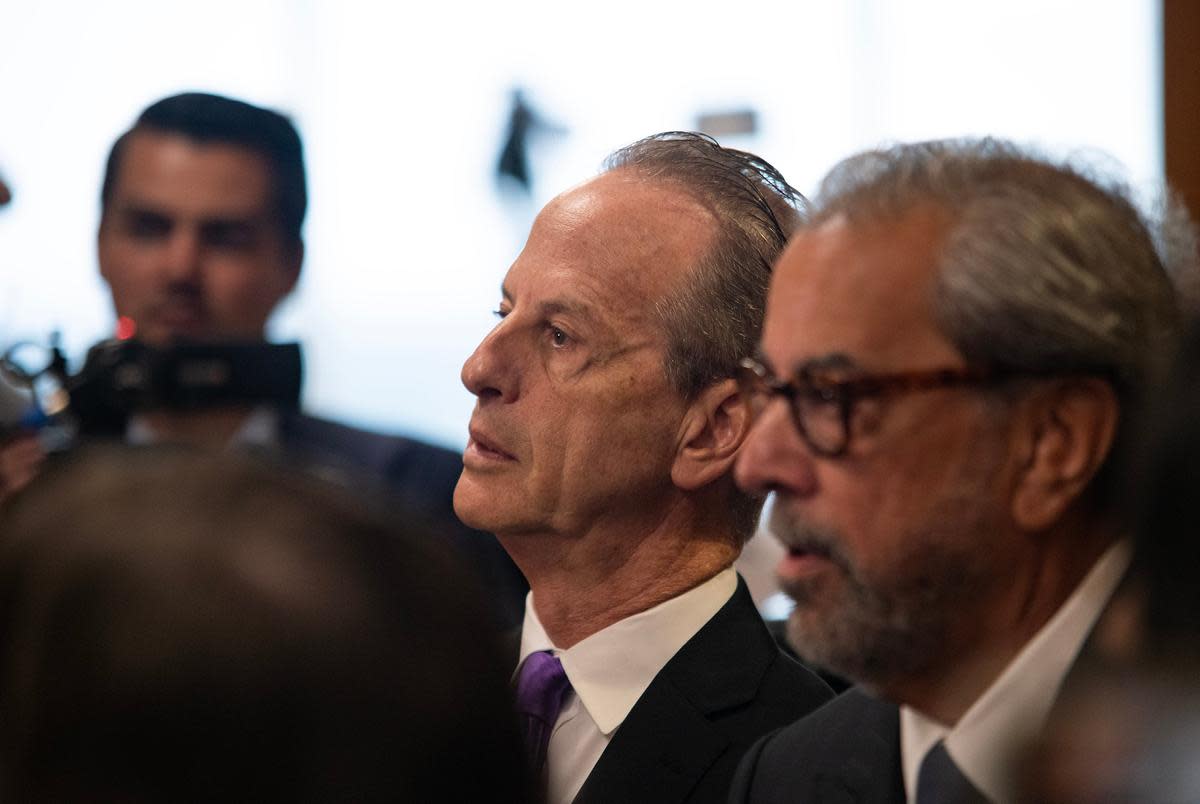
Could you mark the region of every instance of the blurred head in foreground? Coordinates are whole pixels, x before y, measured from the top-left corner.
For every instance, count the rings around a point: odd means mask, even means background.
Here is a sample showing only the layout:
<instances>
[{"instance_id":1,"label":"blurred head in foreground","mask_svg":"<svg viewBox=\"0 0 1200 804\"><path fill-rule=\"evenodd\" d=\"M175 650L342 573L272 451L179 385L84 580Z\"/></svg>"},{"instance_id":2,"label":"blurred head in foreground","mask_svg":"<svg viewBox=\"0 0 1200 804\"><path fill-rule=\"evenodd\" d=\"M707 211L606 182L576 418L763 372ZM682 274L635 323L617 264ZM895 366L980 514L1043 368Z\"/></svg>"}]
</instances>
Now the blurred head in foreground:
<instances>
[{"instance_id":1,"label":"blurred head in foreground","mask_svg":"<svg viewBox=\"0 0 1200 804\"><path fill-rule=\"evenodd\" d=\"M330 801L523 800L520 760L501 661L482 629L482 603L424 530L400 516L389 526L328 486L244 458L203 456L177 450L85 451L49 471L0 513L0 797L4 800L181 801ZM472 773L461 773L463 758L470 757Z\"/></svg>"}]
</instances>

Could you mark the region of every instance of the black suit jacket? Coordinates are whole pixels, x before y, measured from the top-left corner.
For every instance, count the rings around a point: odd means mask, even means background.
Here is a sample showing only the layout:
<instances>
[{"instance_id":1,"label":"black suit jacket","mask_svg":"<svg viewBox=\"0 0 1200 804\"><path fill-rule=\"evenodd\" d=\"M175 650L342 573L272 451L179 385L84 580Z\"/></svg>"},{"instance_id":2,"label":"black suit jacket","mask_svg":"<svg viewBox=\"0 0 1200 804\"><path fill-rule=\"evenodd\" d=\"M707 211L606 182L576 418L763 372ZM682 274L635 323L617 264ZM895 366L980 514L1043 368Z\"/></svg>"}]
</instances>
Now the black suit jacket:
<instances>
[{"instance_id":1,"label":"black suit jacket","mask_svg":"<svg viewBox=\"0 0 1200 804\"><path fill-rule=\"evenodd\" d=\"M728 799L731 804L794 804L798 802L884 804L905 804L899 742L899 707L878 699L857 688L853 688L807 717L760 740L747 753L738 770Z\"/></svg>"},{"instance_id":2,"label":"black suit jacket","mask_svg":"<svg viewBox=\"0 0 1200 804\"><path fill-rule=\"evenodd\" d=\"M378 434L293 412L280 415L279 444L283 460L292 465L300 465L321 476L360 491L372 492L395 504L397 509L419 517L446 538L447 545L479 579L486 599L492 603L498 629L504 630L520 626L528 587L525 580L493 535L466 527L453 512L453 492L462 469L462 456L447 449L400 436Z\"/></svg>"},{"instance_id":3,"label":"black suit jacket","mask_svg":"<svg viewBox=\"0 0 1200 804\"><path fill-rule=\"evenodd\" d=\"M575 799L575 804L694 804L724 802L739 758L758 737L815 709L832 696L827 686L815 675L781 653L761 619L744 582L739 578L737 591L715 616L665 665L619 727Z\"/></svg>"},{"instance_id":4,"label":"black suit jacket","mask_svg":"<svg viewBox=\"0 0 1200 804\"><path fill-rule=\"evenodd\" d=\"M906 803L900 749L899 706L871 696L857 686L802 720L760 740L750 749L738 770L729 799L730 804L777 804L803 802ZM1094 626L1061 685L1066 690L1095 659Z\"/></svg>"}]
</instances>

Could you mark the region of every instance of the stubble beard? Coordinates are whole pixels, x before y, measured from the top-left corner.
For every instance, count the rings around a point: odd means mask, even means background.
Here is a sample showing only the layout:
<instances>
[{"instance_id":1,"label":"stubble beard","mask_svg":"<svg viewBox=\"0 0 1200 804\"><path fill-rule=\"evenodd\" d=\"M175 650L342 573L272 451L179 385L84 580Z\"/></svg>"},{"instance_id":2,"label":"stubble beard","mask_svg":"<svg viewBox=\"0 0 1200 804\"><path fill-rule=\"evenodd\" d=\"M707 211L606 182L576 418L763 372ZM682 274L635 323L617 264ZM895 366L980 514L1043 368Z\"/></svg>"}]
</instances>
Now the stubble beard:
<instances>
[{"instance_id":1,"label":"stubble beard","mask_svg":"<svg viewBox=\"0 0 1200 804\"><path fill-rule=\"evenodd\" d=\"M887 579L866 578L843 547L845 541L835 530L807 524L777 508L772 519L773 530L787 534L785 542L827 557L834 572L788 583L785 590L797 602L787 627L789 641L805 661L873 689L887 688L897 681L928 675L954 656L954 634L973 607L994 571L982 546L973 546L971 537L987 526L978 510L980 497L959 494L938 504L924 527L915 528L897 543L912 546L893 558Z\"/></svg>"}]
</instances>

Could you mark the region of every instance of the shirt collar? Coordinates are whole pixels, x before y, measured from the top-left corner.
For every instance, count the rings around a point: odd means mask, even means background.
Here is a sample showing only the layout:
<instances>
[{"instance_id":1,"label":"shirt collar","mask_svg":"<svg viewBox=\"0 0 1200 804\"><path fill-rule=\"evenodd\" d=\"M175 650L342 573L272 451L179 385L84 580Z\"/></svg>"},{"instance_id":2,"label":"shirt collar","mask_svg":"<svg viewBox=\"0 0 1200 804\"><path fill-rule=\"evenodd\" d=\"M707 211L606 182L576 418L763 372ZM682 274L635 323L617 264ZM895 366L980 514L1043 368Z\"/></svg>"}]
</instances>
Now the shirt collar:
<instances>
[{"instance_id":1,"label":"shirt collar","mask_svg":"<svg viewBox=\"0 0 1200 804\"><path fill-rule=\"evenodd\" d=\"M947 751L961 770L980 791L996 802L1016 801L1018 793L1013 784L1014 766L1023 750L1043 726L1063 680L1130 563L1131 548L1127 541L1115 543L1102 555L1069 598L1007 666L953 727L948 727L907 706L901 706L901 748L905 786L909 801L914 801L918 770L928 750L940 739L944 739Z\"/></svg>"},{"instance_id":2,"label":"shirt collar","mask_svg":"<svg viewBox=\"0 0 1200 804\"><path fill-rule=\"evenodd\" d=\"M703 583L672 599L612 624L565 650L555 647L538 619L532 594L527 597L518 668L528 655L539 650L548 650L558 656L575 692L602 733L609 735L619 726L662 668L731 598L737 586L737 575L731 567Z\"/></svg>"},{"instance_id":3,"label":"shirt collar","mask_svg":"<svg viewBox=\"0 0 1200 804\"><path fill-rule=\"evenodd\" d=\"M261 406L252 409L230 440L228 447L234 449L247 447L274 448L279 443L280 418L278 412L273 407ZM130 417L126 431L126 442L133 445L148 445L158 443L162 440L160 435L145 417L137 414Z\"/></svg>"}]
</instances>

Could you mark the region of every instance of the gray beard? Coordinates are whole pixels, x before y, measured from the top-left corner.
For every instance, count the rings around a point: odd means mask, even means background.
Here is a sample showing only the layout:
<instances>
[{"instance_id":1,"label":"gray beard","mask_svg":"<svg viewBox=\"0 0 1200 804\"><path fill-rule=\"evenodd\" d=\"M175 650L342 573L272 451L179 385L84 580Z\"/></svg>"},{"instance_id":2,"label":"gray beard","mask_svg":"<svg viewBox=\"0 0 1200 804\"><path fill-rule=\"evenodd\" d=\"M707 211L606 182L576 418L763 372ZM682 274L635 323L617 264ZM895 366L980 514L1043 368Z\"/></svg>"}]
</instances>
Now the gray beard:
<instances>
[{"instance_id":1,"label":"gray beard","mask_svg":"<svg viewBox=\"0 0 1200 804\"><path fill-rule=\"evenodd\" d=\"M788 583L786 591L797 602L788 624L788 640L805 661L872 688L887 687L892 681L925 675L953 660L956 649L952 635L960 631L964 615L969 618L996 574L985 551L965 538L985 527L978 512L979 501L957 497L938 507L943 516L933 518L937 525L917 531L901 543L913 545L905 554L896 556L888 579L877 581L863 577L844 550L836 532L799 522L776 506L771 528L788 535L787 542L828 558L838 577L819 576L810 580Z\"/></svg>"}]
</instances>

